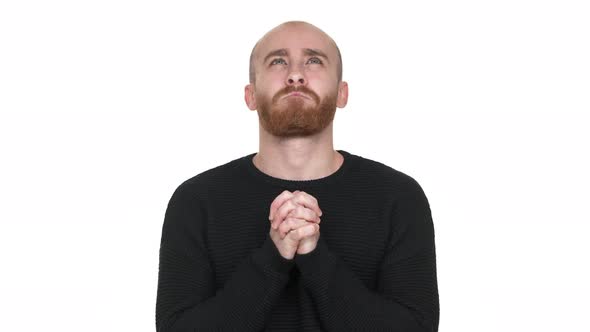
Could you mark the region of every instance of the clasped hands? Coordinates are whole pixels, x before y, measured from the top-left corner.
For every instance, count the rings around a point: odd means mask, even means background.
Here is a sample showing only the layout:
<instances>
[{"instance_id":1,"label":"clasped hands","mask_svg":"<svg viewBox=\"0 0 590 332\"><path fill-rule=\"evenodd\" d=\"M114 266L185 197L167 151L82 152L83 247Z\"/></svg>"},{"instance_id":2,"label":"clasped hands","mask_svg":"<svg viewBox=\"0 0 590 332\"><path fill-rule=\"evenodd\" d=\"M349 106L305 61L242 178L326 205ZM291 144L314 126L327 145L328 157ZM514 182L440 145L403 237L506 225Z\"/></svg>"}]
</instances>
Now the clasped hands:
<instances>
[{"instance_id":1,"label":"clasped hands","mask_svg":"<svg viewBox=\"0 0 590 332\"><path fill-rule=\"evenodd\" d=\"M320 217L322 213L316 198L302 191L297 190L292 193L286 190L279 194L271 204L270 209L269 219L271 223L270 232L270 236L282 256L287 259L292 259L296 254L307 254L315 249L320 235L319 229Z\"/></svg>"}]
</instances>

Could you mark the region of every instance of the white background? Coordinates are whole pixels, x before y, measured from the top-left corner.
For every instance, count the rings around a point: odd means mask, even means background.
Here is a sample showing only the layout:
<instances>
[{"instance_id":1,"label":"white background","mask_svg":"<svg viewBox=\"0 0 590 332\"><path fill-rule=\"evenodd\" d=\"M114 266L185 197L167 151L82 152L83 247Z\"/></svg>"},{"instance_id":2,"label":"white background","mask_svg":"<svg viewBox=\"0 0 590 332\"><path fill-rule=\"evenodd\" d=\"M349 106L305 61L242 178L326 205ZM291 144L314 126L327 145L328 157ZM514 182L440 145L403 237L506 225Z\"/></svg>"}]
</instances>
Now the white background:
<instances>
[{"instance_id":1,"label":"white background","mask_svg":"<svg viewBox=\"0 0 590 332\"><path fill-rule=\"evenodd\" d=\"M349 104L336 112L334 147L386 164L416 178L428 196L435 223L441 315L439 331L587 331L590 234L588 206L590 182L588 157L590 97L590 12L585 1L446 1L354 2L270 1L266 2L128 1L8 1L0 3L0 280L1 330L6 331L154 331L159 241L166 206L174 189L190 176L258 150L258 117L244 105L243 90L248 80L248 57L255 42L267 31L286 20L304 20L316 25L335 38L343 54L344 80L350 84Z\"/></svg>"}]
</instances>

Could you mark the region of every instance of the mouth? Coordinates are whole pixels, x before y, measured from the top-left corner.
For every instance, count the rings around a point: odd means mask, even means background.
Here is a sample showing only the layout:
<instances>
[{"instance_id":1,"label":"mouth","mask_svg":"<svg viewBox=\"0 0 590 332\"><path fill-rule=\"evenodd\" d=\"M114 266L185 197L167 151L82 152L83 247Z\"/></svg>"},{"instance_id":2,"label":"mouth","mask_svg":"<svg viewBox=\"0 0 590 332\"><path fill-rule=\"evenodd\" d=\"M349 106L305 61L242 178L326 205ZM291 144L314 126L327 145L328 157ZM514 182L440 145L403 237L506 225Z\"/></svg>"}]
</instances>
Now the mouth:
<instances>
[{"instance_id":1,"label":"mouth","mask_svg":"<svg viewBox=\"0 0 590 332\"><path fill-rule=\"evenodd\" d=\"M308 96L300 92L292 92L288 94L283 97L300 97L310 99Z\"/></svg>"}]
</instances>

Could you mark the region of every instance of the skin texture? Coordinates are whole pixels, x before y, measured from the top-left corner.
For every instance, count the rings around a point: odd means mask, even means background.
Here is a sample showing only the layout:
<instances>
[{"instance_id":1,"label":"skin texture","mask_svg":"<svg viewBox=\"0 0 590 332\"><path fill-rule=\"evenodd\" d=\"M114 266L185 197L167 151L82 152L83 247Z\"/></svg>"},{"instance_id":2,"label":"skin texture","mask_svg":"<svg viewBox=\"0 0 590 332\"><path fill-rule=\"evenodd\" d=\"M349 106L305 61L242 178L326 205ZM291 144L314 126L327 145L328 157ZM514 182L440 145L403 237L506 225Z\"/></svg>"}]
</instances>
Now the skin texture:
<instances>
[{"instance_id":1,"label":"skin texture","mask_svg":"<svg viewBox=\"0 0 590 332\"><path fill-rule=\"evenodd\" d=\"M348 96L348 84L340 79L342 67L340 53L334 41L320 29L306 22L294 21L281 24L268 32L255 45L251 58L251 82L245 88L245 101L250 110L257 111L259 120L260 150L253 158L254 165L265 173L278 178L296 180L307 180L325 177L333 173L342 165L343 157L333 147L333 124L336 108L342 108L346 105ZM270 227L270 235L282 256L290 260L296 254L304 254L313 251L319 238L320 209L318 200L303 191L283 191L272 203L269 209L269 219L274 227ZM267 58L268 53L284 48L283 54L275 54ZM309 49L318 51L326 56L310 53Z\"/></svg>"},{"instance_id":2,"label":"skin texture","mask_svg":"<svg viewBox=\"0 0 590 332\"><path fill-rule=\"evenodd\" d=\"M288 259L292 259L295 253L300 254L305 254L314 250L320 235L319 228L322 212L315 197L304 192L297 190L292 193L285 190L271 203L269 220L270 218L271 222L270 235L282 256Z\"/></svg>"}]
</instances>

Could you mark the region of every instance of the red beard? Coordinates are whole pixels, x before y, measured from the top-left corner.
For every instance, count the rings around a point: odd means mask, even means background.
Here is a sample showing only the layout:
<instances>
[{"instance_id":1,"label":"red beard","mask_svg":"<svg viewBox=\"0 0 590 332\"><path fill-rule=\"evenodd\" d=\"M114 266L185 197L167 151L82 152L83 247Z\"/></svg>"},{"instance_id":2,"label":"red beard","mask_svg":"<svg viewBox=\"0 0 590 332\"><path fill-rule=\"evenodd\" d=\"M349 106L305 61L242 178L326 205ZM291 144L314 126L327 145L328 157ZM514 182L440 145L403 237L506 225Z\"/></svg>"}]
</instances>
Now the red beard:
<instances>
[{"instance_id":1,"label":"red beard","mask_svg":"<svg viewBox=\"0 0 590 332\"><path fill-rule=\"evenodd\" d=\"M257 96L259 120L264 129L274 136L283 137L310 136L318 133L325 129L333 120L336 112L336 94L326 96L323 100L314 92L303 86L296 88L289 86L276 93L270 102L265 96ZM312 100L303 97L283 97L294 91L304 94Z\"/></svg>"}]
</instances>

